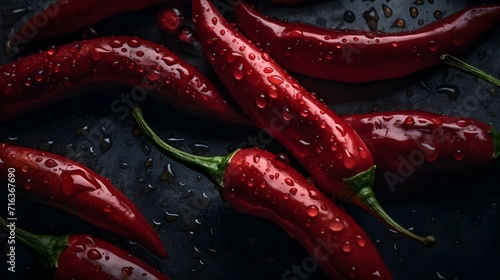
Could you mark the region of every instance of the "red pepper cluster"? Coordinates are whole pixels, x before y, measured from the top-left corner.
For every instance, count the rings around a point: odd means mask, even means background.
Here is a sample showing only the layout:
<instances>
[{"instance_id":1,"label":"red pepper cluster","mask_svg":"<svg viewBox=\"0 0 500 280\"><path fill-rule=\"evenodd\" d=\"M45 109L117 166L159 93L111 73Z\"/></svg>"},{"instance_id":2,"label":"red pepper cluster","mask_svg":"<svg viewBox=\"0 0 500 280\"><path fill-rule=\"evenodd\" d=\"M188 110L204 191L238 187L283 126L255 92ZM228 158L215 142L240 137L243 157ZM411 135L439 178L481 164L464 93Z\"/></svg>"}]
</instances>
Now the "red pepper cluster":
<instances>
[{"instance_id":1,"label":"red pepper cluster","mask_svg":"<svg viewBox=\"0 0 500 280\"><path fill-rule=\"evenodd\" d=\"M438 65L443 54L461 55L500 22L500 5L471 7L413 31L394 33L326 29L308 24L299 24L267 17L249 3L242 2L231 8L235 25L223 16L216 5L208 0L190 1L171 1L158 12L156 22L163 35L202 50L199 54L209 63L217 78L217 82L162 44L133 36L109 36L77 41L18 58L0 66L0 122L4 123L87 91L129 86L142 101L146 95L187 113L254 131L260 129L272 137L300 164L301 172L290 164L287 155L277 154L255 147L237 149L226 156L203 157L183 152L162 141L147 124L137 104L125 100L130 107L111 106L123 121L131 113L146 136L165 154L201 169L219 186L221 198L236 211L272 221L301 245L330 279L393 279L374 243L355 219L336 203L343 202L359 206L397 232L432 248L436 241L434 236L420 236L402 226L387 214L376 198L373 187L383 181L394 192L404 192L409 178L402 178L401 159L419 158L419 168L406 177L417 178L423 174L479 168L490 165L500 152L499 136L491 125L472 118L447 116L419 110L340 115L295 78L295 74L347 83L362 83L399 78ZM167 256L159 237L134 204L108 180L80 163L53 153L0 142L0 176L9 182L9 169L22 170L16 180L23 183L22 196L64 210L98 227L139 242L159 257ZM40 254L54 272L54 279L168 279L152 266L108 242L88 235L72 235L60 237L40 236L18 229L20 240ZM86 1L67 0L48 5L10 34L7 47L15 53L40 40L63 35L127 10L134 11L165 1ZM305 1L270 1L274 4L297 4ZM346 58L344 46L357 50ZM1 228L6 231L11 230L2 218ZM187 20L185 8L189 8L192 21ZM47 18L46 25L39 25L40 18Z\"/></svg>"}]
</instances>

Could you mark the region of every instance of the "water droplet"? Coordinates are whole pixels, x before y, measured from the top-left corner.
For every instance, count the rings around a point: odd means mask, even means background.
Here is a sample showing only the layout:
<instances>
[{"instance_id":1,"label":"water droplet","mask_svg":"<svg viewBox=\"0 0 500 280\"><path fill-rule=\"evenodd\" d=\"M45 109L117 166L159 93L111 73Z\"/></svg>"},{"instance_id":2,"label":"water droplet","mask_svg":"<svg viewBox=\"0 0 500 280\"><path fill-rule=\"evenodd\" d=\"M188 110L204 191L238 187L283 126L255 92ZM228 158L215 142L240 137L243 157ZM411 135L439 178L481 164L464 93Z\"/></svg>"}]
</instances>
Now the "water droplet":
<instances>
[{"instance_id":1,"label":"water droplet","mask_svg":"<svg viewBox=\"0 0 500 280\"><path fill-rule=\"evenodd\" d=\"M311 205L307 207L306 210L307 215L311 217L315 217L319 214L319 210L317 206L313 205Z\"/></svg>"},{"instance_id":2,"label":"water droplet","mask_svg":"<svg viewBox=\"0 0 500 280\"><path fill-rule=\"evenodd\" d=\"M21 170L23 173L26 173L30 171L31 169L31 167L26 165L22 167Z\"/></svg>"},{"instance_id":3,"label":"water droplet","mask_svg":"<svg viewBox=\"0 0 500 280\"><path fill-rule=\"evenodd\" d=\"M377 11L372 7L370 10L366 11L363 13L363 17L365 20L368 26L371 31L375 31L378 30L378 25L379 17Z\"/></svg>"},{"instance_id":4,"label":"water droplet","mask_svg":"<svg viewBox=\"0 0 500 280\"><path fill-rule=\"evenodd\" d=\"M294 181L290 178L285 178L284 182L289 186L294 186Z\"/></svg>"},{"instance_id":5,"label":"water droplet","mask_svg":"<svg viewBox=\"0 0 500 280\"><path fill-rule=\"evenodd\" d=\"M215 17L214 16L211 20L212 24L215 25L218 23L218 19Z\"/></svg>"},{"instance_id":6,"label":"water droplet","mask_svg":"<svg viewBox=\"0 0 500 280\"><path fill-rule=\"evenodd\" d=\"M366 244L366 240L361 237L362 236L356 235L356 240L357 244L361 247L364 247Z\"/></svg>"},{"instance_id":7,"label":"water droplet","mask_svg":"<svg viewBox=\"0 0 500 280\"><path fill-rule=\"evenodd\" d=\"M128 41L127 44L129 46L132 48L136 48L140 46L141 45L139 41L135 39L132 39Z\"/></svg>"},{"instance_id":8,"label":"water droplet","mask_svg":"<svg viewBox=\"0 0 500 280\"><path fill-rule=\"evenodd\" d=\"M440 46L440 44L438 42L434 41L430 41L429 44L428 49L429 47L429 50L434 52L435 51L439 50Z\"/></svg>"},{"instance_id":9,"label":"water droplet","mask_svg":"<svg viewBox=\"0 0 500 280\"><path fill-rule=\"evenodd\" d=\"M102 47L94 47L89 49L89 54L92 59L98 61L103 59L114 52L110 49L108 47L104 47L100 46Z\"/></svg>"},{"instance_id":10,"label":"water droplet","mask_svg":"<svg viewBox=\"0 0 500 280\"><path fill-rule=\"evenodd\" d=\"M28 178L24 183L24 188L27 190L31 189L32 185L31 183L31 179Z\"/></svg>"},{"instance_id":11,"label":"water droplet","mask_svg":"<svg viewBox=\"0 0 500 280\"><path fill-rule=\"evenodd\" d=\"M103 207L103 211L107 213L111 213L113 210L112 206L108 204Z\"/></svg>"},{"instance_id":12,"label":"water droplet","mask_svg":"<svg viewBox=\"0 0 500 280\"><path fill-rule=\"evenodd\" d=\"M290 198L290 194L288 193L287 193L283 195L283 199L286 200L288 200Z\"/></svg>"},{"instance_id":13,"label":"water droplet","mask_svg":"<svg viewBox=\"0 0 500 280\"><path fill-rule=\"evenodd\" d=\"M124 267L121 269L121 273L125 276L130 276L132 275L133 267Z\"/></svg>"},{"instance_id":14,"label":"water droplet","mask_svg":"<svg viewBox=\"0 0 500 280\"><path fill-rule=\"evenodd\" d=\"M271 76L267 76L267 80L271 83L275 85L279 85L283 83L284 81L285 80L281 77L277 75L269 75Z\"/></svg>"},{"instance_id":15,"label":"water droplet","mask_svg":"<svg viewBox=\"0 0 500 280\"><path fill-rule=\"evenodd\" d=\"M123 42L118 39L114 39L109 42L109 46L113 48L121 48L123 46Z\"/></svg>"},{"instance_id":16,"label":"water droplet","mask_svg":"<svg viewBox=\"0 0 500 280\"><path fill-rule=\"evenodd\" d=\"M289 163L289 158L284 154L278 154L275 158L275 163L278 168L282 168L283 169L288 167Z\"/></svg>"},{"instance_id":17,"label":"water droplet","mask_svg":"<svg viewBox=\"0 0 500 280\"><path fill-rule=\"evenodd\" d=\"M351 156L347 155L348 156L344 156L342 160L343 160L343 164L345 168L350 169L351 169L355 167L357 162L355 158Z\"/></svg>"},{"instance_id":18,"label":"water droplet","mask_svg":"<svg viewBox=\"0 0 500 280\"><path fill-rule=\"evenodd\" d=\"M332 231L337 232L342 231L344 228L344 222L338 218L333 218L329 223L329 227Z\"/></svg>"},{"instance_id":19,"label":"water droplet","mask_svg":"<svg viewBox=\"0 0 500 280\"><path fill-rule=\"evenodd\" d=\"M51 56L52 56L57 53L57 48L55 46L51 46L47 51L47 54Z\"/></svg>"},{"instance_id":20,"label":"water droplet","mask_svg":"<svg viewBox=\"0 0 500 280\"><path fill-rule=\"evenodd\" d=\"M349 23L350 23L354 22L356 18L354 13L351 11L346 11L343 16L344 20Z\"/></svg>"},{"instance_id":21,"label":"water droplet","mask_svg":"<svg viewBox=\"0 0 500 280\"><path fill-rule=\"evenodd\" d=\"M289 194L296 195L297 193L297 189L295 188L291 188L289 192L291 193Z\"/></svg>"},{"instance_id":22,"label":"water droplet","mask_svg":"<svg viewBox=\"0 0 500 280\"><path fill-rule=\"evenodd\" d=\"M264 52L261 54L261 58L265 61L268 62L270 61L270 57L268 53Z\"/></svg>"},{"instance_id":23,"label":"water droplet","mask_svg":"<svg viewBox=\"0 0 500 280\"><path fill-rule=\"evenodd\" d=\"M101 272L102 269L100 265L96 265L94 268L94 272L98 273Z\"/></svg>"},{"instance_id":24,"label":"water droplet","mask_svg":"<svg viewBox=\"0 0 500 280\"><path fill-rule=\"evenodd\" d=\"M272 85L268 88L268 92L267 92L270 98L275 99L279 96L279 94L276 87L273 85Z\"/></svg>"},{"instance_id":25,"label":"water droplet","mask_svg":"<svg viewBox=\"0 0 500 280\"><path fill-rule=\"evenodd\" d=\"M415 7L410 7L409 12L410 12L410 16L413 18L416 18L419 14L419 12L417 8Z\"/></svg>"},{"instance_id":26,"label":"water droplet","mask_svg":"<svg viewBox=\"0 0 500 280\"><path fill-rule=\"evenodd\" d=\"M53 168L58 166L58 164L55 160L51 159L47 159L44 164L45 164L45 166L49 168Z\"/></svg>"},{"instance_id":27,"label":"water droplet","mask_svg":"<svg viewBox=\"0 0 500 280\"><path fill-rule=\"evenodd\" d=\"M267 102L266 96L263 94L259 95L256 99L256 105L260 108L264 108L266 107L268 103Z\"/></svg>"},{"instance_id":28,"label":"water droplet","mask_svg":"<svg viewBox=\"0 0 500 280\"><path fill-rule=\"evenodd\" d=\"M463 159L465 155L464 154L461 149L456 149L454 153L454 159L459 161Z\"/></svg>"},{"instance_id":29,"label":"water droplet","mask_svg":"<svg viewBox=\"0 0 500 280\"><path fill-rule=\"evenodd\" d=\"M69 249L70 251L80 253L78 252L83 252L87 249L86 248L85 244L81 243L74 243L70 245Z\"/></svg>"},{"instance_id":30,"label":"water droplet","mask_svg":"<svg viewBox=\"0 0 500 280\"><path fill-rule=\"evenodd\" d=\"M347 253L351 252L353 248L352 243L351 245L349 241L345 241L342 245L342 250Z\"/></svg>"},{"instance_id":31,"label":"water droplet","mask_svg":"<svg viewBox=\"0 0 500 280\"><path fill-rule=\"evenodd\" d=\"M275 71L274 70L274 69L270 67L265 67L263 70L264 73L269 74Z\"/></svg>"},{"instance_id":32,"label":"water droplet","mask_svg":"<svg viewBox=\"0 0 500 280\"><path fill-rule=\"evenodd\" d=\"M100 252L96 249L90 249L87 253L87 257L91 260L98 260L102 258L102 256Z\"/></svg>"},{"instance_id":33,"label":"water droplet","mask_svg":"<svg viewBox=\"0 0 500 280\"><path fill-rule=\"evenodd\" d=\"M393 14L393 12L391 8L384 4L382 4L383 12L386 18L388 18L392 16Z\"/></svg>"},{"instance_id":34,"label":"water droplet","mask_svg":"<svg viewBox=\"0 0 500 280\"><path fill-rule=\"evenodd\" d=\"M241 80L244 76L244 67L242 63L240 63L235 69L233 74L235 79L237 80Z\"/></svg>"},{"instance_id":35,"label":"water droplet","mask_svg":"<svg viewBox=\"0 0 500 280\"><path fill-rule=\"evenodd\" d=\"M433 15L434 15L434 18L437 19L441 19L444 15L444 13L442 11L438 10L436 10Z\"/></svg>"},{"instance_id":36,"label":"water droplet","mask_svg":"<svg viewBox=\"0 0 500 280\"><path fill-rule=\"evenodd\" d=\"M167 222L171 222L177 220L180 216L180 215L173 213L167 212L169 211L165 211L164 216L164 220Z\"/></svg>"},{"instance_id":37,"label":"water droplet","mask_svg":"<svg viewBox=\"0 0 500 280\"><path fill-rule=\"evenodd\" d=\"M450 100L455 101L453 100L457 100L460 94L460 92L457 86L443 85L441 85L436 88L436 92L442 94L446 94Z\"/></svg>"},{"instance_id":38,"label":"water droplet","mask_svg":"<svg viewBox=\"0 0 500 280\"><path fill-rule=\"evenodd\" d=\"M394 23L390 26L393 27L403 28L406 26L406 22L404 19L400 18L399 18L394 21Z\"/></svg>"}]
</instances>

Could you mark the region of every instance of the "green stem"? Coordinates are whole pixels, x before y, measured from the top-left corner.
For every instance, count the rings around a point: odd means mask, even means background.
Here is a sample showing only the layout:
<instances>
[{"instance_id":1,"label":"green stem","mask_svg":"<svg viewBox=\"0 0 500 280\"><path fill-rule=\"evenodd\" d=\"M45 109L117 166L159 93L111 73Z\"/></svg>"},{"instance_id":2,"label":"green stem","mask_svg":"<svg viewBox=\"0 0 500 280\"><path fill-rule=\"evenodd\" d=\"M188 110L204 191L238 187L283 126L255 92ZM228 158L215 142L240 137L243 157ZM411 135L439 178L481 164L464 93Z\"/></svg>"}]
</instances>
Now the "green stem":
<instances>
[{"instance_id":1,"label":"green stem","mask_svg":"<svg viewBox=\"0 0 500 280\"><path fill-rule=\"evenodd\" d=\"M15 226L15 222L8 222L2 217L0 217L0 228L11 235L10 233L14 230L15 234L15 240L18 240L27 247L35 252L39 256L39 261L49 269L57 269L59 257L64 249L68 247L68 235L57 237L49 235L37 235L19 228Z\"/></svg>"},{"instance_id":2,"label":"green stem","mask_svg":"<svg viewBox=\"0 0 500 280\"><path fill-rule=\"evenodd\" d=\"M500 80L485 72L459 59L455 57L448 54L444 54L439 58L446 64L455 67L471 75L476 76L498 87L500 87Z\"/></svg>"},{"instance_id":3,"label":"green stem","mask_svg":"<svg viewBox=\"0 0 500 280\"><path fill-rule=\"evenodd\" d=\"M491 131L490 129L490 134L492 138L494 147L492 158L498 158L500 154L500 133L492 127Z\"/></svg>"},{"instance_id":4,"label":"green stem","mask_svg":"<svg viewBox=\"0 0 500 280\"><path fill-rule=\"evenodd\" d=\"M433 247L436 241L434 236L430 236L422 237L415 234L404 228L392 219L389 214L386 213L376 198L372 188L375 176L375 165L369 169L355 176L345 179L345 184L350 187L343 188L346 190L350 190L339 193L343 200L348 201L359 206L379 219L387 225L398 232L423 244L428 247Z\"/></svg>"},{"instance_id":5,"label":"green stem","mask_svg":"<svg viewBox=\"0 0 500 280\"><path fill-rule=\"evenodd\" d=\"M238 150L237 150L226 156L217 156L209 157L199 156L184 152L173 147L162 140L152 129L147 123L143 117L141 108L135 107L132 112L132 115L144 133L162 153L172 156L185 163L193 165L204 170L223 188L223 179L226 168L232 157Z\"/></svg>"}]
</instances>

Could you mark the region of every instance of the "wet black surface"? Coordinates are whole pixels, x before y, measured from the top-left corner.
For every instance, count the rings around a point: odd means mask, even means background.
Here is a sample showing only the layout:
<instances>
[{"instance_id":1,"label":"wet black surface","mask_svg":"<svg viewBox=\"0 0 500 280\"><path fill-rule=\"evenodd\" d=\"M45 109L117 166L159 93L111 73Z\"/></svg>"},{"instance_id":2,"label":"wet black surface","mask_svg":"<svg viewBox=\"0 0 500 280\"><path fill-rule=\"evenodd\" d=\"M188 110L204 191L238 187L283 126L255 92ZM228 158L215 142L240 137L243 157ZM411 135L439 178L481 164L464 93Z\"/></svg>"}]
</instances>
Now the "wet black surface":
<instances>
[{"instance_id":1,"label":"wet black surface","mask_svg":"<svg viewBox=\"0 0 500 280\"><path fill-rule=\"evenodd\" d=\"M133 136L137 128L130 117L123 119L110 106L122 93L129 94L131 89L125 88L120 90L95 92L57 104L1 125L0 141L50 151L79 161L106 177L132 199L156 228L170 256L168 260L158 259L139 245L93 227L67 214L42 205L19 199L16 204L19 226L41 234L90 233L116 243L160 269L174 279L327 279L320 270L308 267L306 252L274 224L264 220L237 213L223 202L207 177L161 154L142 136ZM500 279L500 233L498 163L487 172L466 171L466 178L459 182L450 179L452 175L435 174L424 179L426 191L416 192L405 196L389 193L380 198L387 211L397 221L418 234L434 234L439 243L431 250L413 241L399 237L373 218L356 207L345 205L347 211L354 216L376 244L395 279ZM297 76L304 85L317 93L339 114L402 109L421 109L433 112L473 117L500 127L498 88L445 66L438 66L406 78L360 85L341 84ZM317 1L294 7L275 7L261 1L258 5L265 13L294 21L298 20L332 28L380 29L386 31L397 31L417 28L472 4L485 3L477 1L347 1ZM147 98L141 104L149 122L160 135L183 150L206 155L226 154L235 147L246 145L257 132L208 121L179 112ZM197 46L190 46L164 34L155 24L157 5L135 13L129 12L118 15L71 34L31 45L20 51L19 57L48 47L78 40L84 36L135 35L164 44L217 80ZM463 59L499 77L500 28L482 39ZM47 272L37 266L31 254L18 244L16 254L16 273L7 272L5 253L0 258L0 279L49 279ZM16 11L37 3L33 1L0 0L0 21L3 44L7 30L24 14ZM273 141L265 146L276 153L286 152ZM5 63L15 58L2 52L0 62ZM384 190L383 181L374 187L381 194ZM374 11L378 16L378 22L373 22ZM442 88L453 88L452 93ZM230 11L224 13L231 19Z\"/></svg>"}]
</instances>

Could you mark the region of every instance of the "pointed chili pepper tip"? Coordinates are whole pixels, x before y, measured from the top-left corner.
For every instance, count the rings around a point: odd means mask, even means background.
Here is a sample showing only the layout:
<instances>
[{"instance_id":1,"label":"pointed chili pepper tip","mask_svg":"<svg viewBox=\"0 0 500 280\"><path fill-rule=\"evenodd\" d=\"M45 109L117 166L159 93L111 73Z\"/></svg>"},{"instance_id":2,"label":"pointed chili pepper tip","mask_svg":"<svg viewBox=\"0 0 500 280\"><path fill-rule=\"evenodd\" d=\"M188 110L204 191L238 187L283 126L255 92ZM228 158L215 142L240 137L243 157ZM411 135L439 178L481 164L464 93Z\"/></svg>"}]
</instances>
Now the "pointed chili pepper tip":
<instances>
[{"instance_id":1,"label":"pointed chili pepper tip","mask_svg":"<svg viewBox=\"0 0 500 280\"><path fill-rule=\"evenodd\" d=\"M399 233L417 241L427 247L433 247L436 242L435 237L431 235L424 237L417 235L404 228L392 219L390 215L382 208L375 196L372 187L375 175L375 165L369 169L355 176L344 180L345 184L349 187L349 191L341 192L342 200L347 201L359 206L374 216Z\"/></svg>"}]
</instances>

